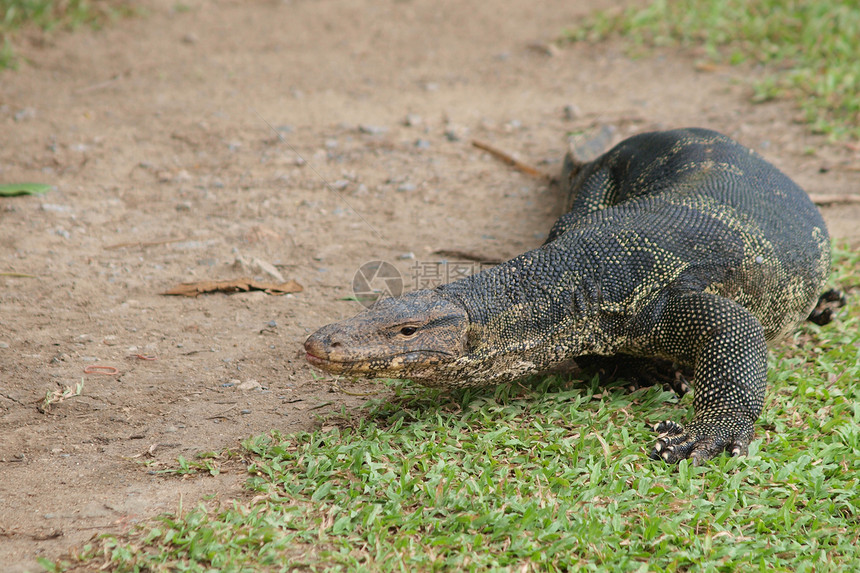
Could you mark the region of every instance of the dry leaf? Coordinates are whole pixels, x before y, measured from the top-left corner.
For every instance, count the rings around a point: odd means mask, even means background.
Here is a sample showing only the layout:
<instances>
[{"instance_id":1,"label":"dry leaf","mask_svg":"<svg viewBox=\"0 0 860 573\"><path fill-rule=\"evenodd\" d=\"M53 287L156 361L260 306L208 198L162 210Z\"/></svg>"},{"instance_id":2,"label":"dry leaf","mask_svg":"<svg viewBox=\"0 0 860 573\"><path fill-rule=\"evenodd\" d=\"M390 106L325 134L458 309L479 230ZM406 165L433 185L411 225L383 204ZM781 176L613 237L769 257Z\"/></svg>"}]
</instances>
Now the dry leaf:
<instances>
[{"instance_id":1,"label":"dry leaf","mask_svg":"<svg viewBox=\"0 0 860 573\"><path fill-rule=\"evenodd\" d=\"M280 283L259 281L249 278L236 279L217 281L203 281L183 283L161 294L196 297L200 294L219 292L230 294L237 292L246 292L254 290L262 291L272 295L279 295L296 292L300 292L304 289L300 284L293 280Z\"/></svg>"}]
</instances>

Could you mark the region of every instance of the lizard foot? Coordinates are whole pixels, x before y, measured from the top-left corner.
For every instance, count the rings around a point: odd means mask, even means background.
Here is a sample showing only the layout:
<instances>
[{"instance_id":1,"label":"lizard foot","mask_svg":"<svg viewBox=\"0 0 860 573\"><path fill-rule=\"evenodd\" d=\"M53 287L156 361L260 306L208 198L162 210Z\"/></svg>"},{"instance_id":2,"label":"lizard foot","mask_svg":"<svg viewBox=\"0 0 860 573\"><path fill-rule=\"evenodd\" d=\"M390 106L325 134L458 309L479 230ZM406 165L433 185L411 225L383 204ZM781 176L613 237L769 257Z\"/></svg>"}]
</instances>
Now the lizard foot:
<instances>
[{"instance_id":1,"label":"lizard foot","mask_svg":"<svg viewBox=\"0 0 860 573\"><path fill-rule=\"evenodd\" d=\"M816 306L807 319L812 322L819 325L825 325L832 321L838 309L846 305L846 299L844 293L835 289L831 289L822 293Z\"/></svg>"},{"instance_id":2,"label":"lizard foot","mask_svg":"<svg viewBox=\"0 0 860 573\"><path fill-rule=\"evenodd\" d=\"M704 422L694 421L686 428L674 421L665 421L654 425L652 429L660 435L649 456L653 460L661 459L669 463L676 463L682 459L690 459L693 465L697 465L727 450L731 456L746 455L753 433L752 423L748 422L738 425L738 419L732 419L728 426L725 422L715 421Z\"/></svg>"}]
</instances>

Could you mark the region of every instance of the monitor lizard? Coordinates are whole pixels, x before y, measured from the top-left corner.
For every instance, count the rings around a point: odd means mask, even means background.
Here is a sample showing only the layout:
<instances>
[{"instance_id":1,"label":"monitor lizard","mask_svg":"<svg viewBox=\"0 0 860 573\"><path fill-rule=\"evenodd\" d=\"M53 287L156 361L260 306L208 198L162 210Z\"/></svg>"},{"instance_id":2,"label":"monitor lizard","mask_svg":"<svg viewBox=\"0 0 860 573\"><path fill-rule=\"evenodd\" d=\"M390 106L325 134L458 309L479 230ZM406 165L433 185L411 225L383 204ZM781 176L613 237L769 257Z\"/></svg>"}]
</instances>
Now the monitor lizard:
<instances>
[{"instance_id":1,"label":"monitor lizard","mask_svg":"<svg viewBox=\"0 0 860 573\"><path fill-rule=\"evenodd\" d=\"M694 418L687 424L665 421L653 426L660 434L650 456L673 463L688 457L695 464L728 450L732 456L746 453L764 402L767 367L767 343L788 333L814 309L830 272L830 244L825 222L805 191L758 154L718 132L697 128L638 134L625 140L592 161L583 162L568 153L561 178L569 193L566 213L556 222L543 245L492 268L448 284L378 301L372 308L352 318L322 327L303 344L310 364L324 371L354 376L406 378L425 385L457 388L501 383L550 370L579 357L624 355L670 361L692 370Z\"/></svg>"}]
</instances>

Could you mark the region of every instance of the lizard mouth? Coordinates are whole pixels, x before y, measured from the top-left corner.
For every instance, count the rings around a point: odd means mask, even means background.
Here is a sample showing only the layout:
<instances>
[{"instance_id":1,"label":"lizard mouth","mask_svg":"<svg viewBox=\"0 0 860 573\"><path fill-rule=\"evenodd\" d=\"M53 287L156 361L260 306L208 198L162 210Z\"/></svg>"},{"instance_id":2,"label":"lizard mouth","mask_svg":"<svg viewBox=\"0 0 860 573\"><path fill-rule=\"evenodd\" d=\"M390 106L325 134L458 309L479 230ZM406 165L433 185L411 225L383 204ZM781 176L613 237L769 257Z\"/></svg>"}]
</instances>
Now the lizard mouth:
<instances>
[{"instance_id":1,"label":"lizard mouth","mask_svg":"<svg viewBox=\"0 0 860 573\"><path fill-rule=\"evenodd\" d=\"M316 366L320 366L331 363L332 361L328 359L317 356L309 352L306 352L306 360L312 365Z\"/></svg>"},{"instance_id":2,"label":"lizard mouth","mask_svg":"<svg viewBox=\"0 0 860 573\"><path fill-rule=\"evenodd\" d=\"M306 361L312 366L324 371L332 373L363 373L372 372L365 361L359 360L338 359L337 357L327 356L322 356L306 350ZM390 358L385 361L390 361Z\"/></svg>"},{"instance_id":3,"label":"lizard mouth","mask_svg":"<svg viewBox=\"0 0 860 573\"><path fill-rule=\"evenodd\" d=\"M365 375L372 377L403 374L407 371L418 370L423 366L429 366L443 362L450 357L450 353L431 351L414 351L401 353L383 357L376 357L371 361L357 359L345 360L332 357L323 357L306 350L306 360L311 366L330 373Z\"/></svg>"},{"instance_id":4,"label":"lizard mouth","mask_svg":"<svg viewBox=\"0 0 860 573\"><path fill-rule=\"evenodd\" d=\"M352 361L332 359L331 357L321 356L312 352L313 351L306 350L306 361L312 366L325 371L335 373L351 370L351 368L356 362Z\"/></svg>"}]
</instances>

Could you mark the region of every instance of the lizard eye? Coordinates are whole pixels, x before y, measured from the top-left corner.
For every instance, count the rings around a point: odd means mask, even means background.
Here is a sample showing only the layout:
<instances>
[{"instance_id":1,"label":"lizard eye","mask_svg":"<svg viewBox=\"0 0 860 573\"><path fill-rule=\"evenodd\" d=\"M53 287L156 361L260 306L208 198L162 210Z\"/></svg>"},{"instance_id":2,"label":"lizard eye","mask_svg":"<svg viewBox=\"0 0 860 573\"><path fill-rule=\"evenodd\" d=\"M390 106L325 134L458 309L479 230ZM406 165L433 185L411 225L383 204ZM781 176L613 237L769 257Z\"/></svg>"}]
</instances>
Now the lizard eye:
<instances>
[{"instance_id":1,"label":"lizard eye","mask_svg":"<svg viewBox=\"0 0 860 573\"><path fill-rule=\"evenodd\" d=\"M405 326L400 329L400 334L404 336L410 336L414 335L417 331L418 329L417 327L409 326Z\"/></svg>"}]
</instances>

